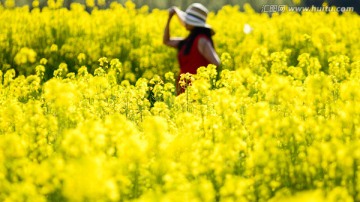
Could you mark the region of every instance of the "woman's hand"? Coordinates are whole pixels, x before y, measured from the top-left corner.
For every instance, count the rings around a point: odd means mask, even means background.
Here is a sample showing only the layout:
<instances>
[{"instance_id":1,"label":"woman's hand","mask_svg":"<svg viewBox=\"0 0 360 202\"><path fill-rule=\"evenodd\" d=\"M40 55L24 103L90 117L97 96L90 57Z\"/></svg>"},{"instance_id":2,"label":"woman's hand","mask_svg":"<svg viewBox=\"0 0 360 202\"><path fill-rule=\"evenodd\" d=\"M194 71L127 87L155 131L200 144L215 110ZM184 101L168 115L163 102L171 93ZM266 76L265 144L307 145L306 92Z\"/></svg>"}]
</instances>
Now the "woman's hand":
<instances>
[{"instance_id":1,"label":"woman's hand","mask_svg":"<svg viewBox=\"0 0 360 202\"><path fill-rule=\"evenodd\" d=\"M169 19L171 19L176 13L174 5L173 7L169 8Z\"/></svg>"}]
</instances>

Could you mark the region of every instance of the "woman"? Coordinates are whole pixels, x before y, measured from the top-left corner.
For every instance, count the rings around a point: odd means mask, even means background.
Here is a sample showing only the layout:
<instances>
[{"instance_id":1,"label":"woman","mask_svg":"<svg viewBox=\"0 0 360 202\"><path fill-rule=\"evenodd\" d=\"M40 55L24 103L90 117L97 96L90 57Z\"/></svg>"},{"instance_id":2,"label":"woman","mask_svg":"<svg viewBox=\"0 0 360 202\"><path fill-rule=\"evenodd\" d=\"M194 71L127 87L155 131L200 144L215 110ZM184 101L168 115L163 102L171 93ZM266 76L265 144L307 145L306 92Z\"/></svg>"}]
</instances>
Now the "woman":
<instances>
[{"instance_id":1,"label":"woman","mask_svg":"<svg viewBox=\"0 0 360 202\"><path fill-rule=\"evenodd\" d=\"M180 74L188 73L195 74L198 68L202 66L206 66L212 64L219 66L220 62L219 58L214 48L214 44L211 36L215 34L210 25L209 26L206 22L208 11L202 4L198 3L192 3L186 10L186 12L184 12L175 7L170 8L169 12L169 16L167 22L164 32L163 39L163 43L168 46L178 49L178 60L180 67ZM190 33L185 39L181 38L170 38L170 23L172 18L176 13L181 22ZM178 85L178 94L184 92L184 88L179 89ZM179 82L179 76L177 82Z\"/></svg>"}]
</instances>

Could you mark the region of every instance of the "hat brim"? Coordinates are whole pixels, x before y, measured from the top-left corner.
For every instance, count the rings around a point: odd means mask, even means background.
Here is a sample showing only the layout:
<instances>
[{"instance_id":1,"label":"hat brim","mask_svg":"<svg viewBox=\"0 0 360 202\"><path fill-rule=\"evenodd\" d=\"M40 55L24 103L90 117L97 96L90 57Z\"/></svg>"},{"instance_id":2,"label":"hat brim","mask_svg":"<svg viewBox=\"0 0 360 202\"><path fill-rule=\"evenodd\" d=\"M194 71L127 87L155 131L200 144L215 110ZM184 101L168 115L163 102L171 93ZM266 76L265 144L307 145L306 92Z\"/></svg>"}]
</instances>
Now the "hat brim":
<instances>
[{"instance_id":1,"label":"hat brim","mask_svg":"<svg viewBox=\"0 0 360 202\"><path fill-rule=\"evenodd\" d=\"M187 22L186 19L187 13L183 11L176 7L174 9L177 15L180 22L183 26L187 26L185 25L187 24L197 27L202 27L207 28L211 30L213 36L215 33L215 32L212 27L208 24L207 23L203 23Z\"/></svg>"}]
</instances>

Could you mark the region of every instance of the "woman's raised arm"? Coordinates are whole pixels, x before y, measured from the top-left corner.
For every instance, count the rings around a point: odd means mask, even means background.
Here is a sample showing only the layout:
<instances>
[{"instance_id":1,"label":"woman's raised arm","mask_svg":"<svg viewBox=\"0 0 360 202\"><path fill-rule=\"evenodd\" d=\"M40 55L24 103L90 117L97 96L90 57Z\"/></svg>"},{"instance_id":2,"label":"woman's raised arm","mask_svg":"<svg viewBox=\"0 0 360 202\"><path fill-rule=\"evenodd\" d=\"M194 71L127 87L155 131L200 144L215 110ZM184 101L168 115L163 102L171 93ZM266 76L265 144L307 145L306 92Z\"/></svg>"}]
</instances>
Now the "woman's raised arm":
<instances>
[{"instance_id":1,"label":"woman's raised arm","mask_svg":"<svg viewBox=\"0 0 360 202\"><path fill-rule=\"evenodd\" d=\"M163 43L168 46L172 47L177 48L180 41L184 39L180 38L170 38L170 23L172 18L176 13L174 7L173 7L169 9L169 15L165 28L163 38Z\"/></svg>"}]
</instances>

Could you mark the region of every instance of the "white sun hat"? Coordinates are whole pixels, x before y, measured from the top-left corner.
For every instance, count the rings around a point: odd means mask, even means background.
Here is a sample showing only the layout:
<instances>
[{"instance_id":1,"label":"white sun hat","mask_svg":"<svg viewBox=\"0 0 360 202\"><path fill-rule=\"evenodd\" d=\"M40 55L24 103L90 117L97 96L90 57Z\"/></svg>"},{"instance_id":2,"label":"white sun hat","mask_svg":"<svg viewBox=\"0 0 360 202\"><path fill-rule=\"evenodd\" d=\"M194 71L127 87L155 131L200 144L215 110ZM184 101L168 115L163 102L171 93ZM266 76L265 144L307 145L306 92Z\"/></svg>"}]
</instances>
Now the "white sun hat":
<instances>
[{"instance_id":1,"label":"white sun hat","mask_svg":"<svg viewBox=\"0 0 360 202\"><path fill-rule=\"evenodd\" d=\"M191 25L197 27L202 27L206 28L211 29L214 34L214 32L212 28L209 24L206 23L207 15L208 15L208 11L206 7L199 3L193 3L187 8L185 12L181 10L176 7L174 8L176 13L180 20L183 25L185 26L185 24Z\"/></svg>"}]
</instances>

